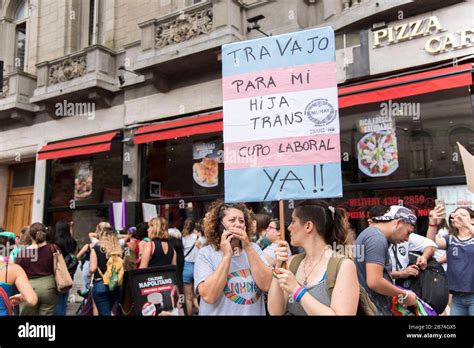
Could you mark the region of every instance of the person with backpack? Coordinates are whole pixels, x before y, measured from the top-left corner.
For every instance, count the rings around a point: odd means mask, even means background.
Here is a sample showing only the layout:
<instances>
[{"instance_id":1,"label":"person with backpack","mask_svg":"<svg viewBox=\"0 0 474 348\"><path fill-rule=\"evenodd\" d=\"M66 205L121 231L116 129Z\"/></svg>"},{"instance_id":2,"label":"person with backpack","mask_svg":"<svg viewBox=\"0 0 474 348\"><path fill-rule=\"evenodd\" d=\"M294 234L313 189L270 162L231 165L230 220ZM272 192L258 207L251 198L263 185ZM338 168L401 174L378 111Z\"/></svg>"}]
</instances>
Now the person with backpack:
<instances>
[{"instance_id":1,"label":"person with backpack","mask_svg":"<svg viewBox=\"0 0 474 348\"><path fill-rule=\"evenodd\" d=\"M447 251L447 271L449 291L452 295L450 314L456 316L460 315L469 316L474 316L474 215L474 211L466 207L457 208L449 217L450 234L441 238L436 236L437 229L445 215L445 208L439 204L430 215L427 237L435 241L439 248Z\"/></svg>"},{"instance_id":2,"label":"person with backpack","mask_svg":"<svg viewBox=\"0 0 474 348\"><path fill-rule=\"evenodd\" d=\"M60 249L65 261L67 267L72 279L73 279L78 266L79 262L76 256L77 248L77 244L76 240L72 236L72 229L70 224L63 220L59 220L55 226L55 231L54 242ZM70 291L59 294L58 303L56 307L56 316L65 316L67 312L67 302L69 295Z\"/></svg>"},{"instance_id":3,"label":"person with backpack","mask_svg":"<svg viewBox=\"0 0 474 348\"><path fill-rule=\"evenodd\" d=\"M187 314L192 316L193 308L197 310L199 309L198 303L193 291L194 269L195 260L200 249L204 243L204 239L200 235L198 231L200 228L198 224L197 225L193 219L186 219L184 225L182 233L182 241L184 249L184 254L185 260L183 273L184 291Z\"/></svg>"},{"instance_id":4,"label":"person with backpack","mask_svg":"<svg viewBox=\"0 0 474 348\"><path fill-rule=\"evenodd\" d=\"M411 291L401 289L393 284L393 280L390 275L392 268L389 250L390 244L398 244L409 240L409 235L414 231L415 225L417 219L413 212L407 208L402 206L389 206L383 215L375 216L370 216L371 222L370 226L360 233L355 242L356 250L363 254L355 256L358 278L360 283L368 293L370 298L377 308L377 314L382 315L391 316L392 297L396 296L404 308L417 305L417 297L415 293Z\"/></svg>"},{"instance_id":5,"label":"person with backpack","mask_svg":"<svg viewBox=\"0 0 474 348\"><path fill-rule=\"evenodd\" d=\"M145 268L158 266L177 265L177 259L176 252L172 243L169 239L168 226L166 219L162 217L158 217L150 220L149 223L148 235L152 242L146 244L144 248L143 254L141 259L140 268Z\"/></svg>"},{"instance_id":6,"label":"person with backpack","mask_svg":"<svg viewBox=\"0 0 474 348\"><path fill-rule=\"evenodd\" d=\"M7 316L12 315L14 307L21 303L28 306L35 306L38 301L38 297L30 283L24 270L18 265L10 261L8 257L0 257L0 316ZM15 241L7 237L0 235L0 247L8 250L8 247ZM19 293L15 295L12 295L15 287Z\"/></svg>"},{"instance_id":7,"label":"person with backpack","mask_svg":"<svg viewBox=\"0 0 474 348\"><path fill-rule=\"evenodd\" d=\"M275 252L277 260L277 264L274 270L273 279L268 296L268 312L272 315L282 315L288 311L290 315L356 315L359 299L359 288L355 263L349 258L333 258L333 247L345 245L349 228L347 217L344 210L331 206L323 201L307 200L298 204L292 212L291 223L288 228L291 239L291 244L304 249L304 253L289 258L289 244L285 241L279 241ZM328 279L330 267L335 261L336 270L331 275L334 279L333 289L328 289ZM282 268L282 262L287 263L290 269Z\"/></svg>"},{"instance_id":8,"label":"person with backpack","mask_svg":"<svg viewBox=\"0 0 474 348\"><path fill-rule=\"evenodd\" d=\"M430 239L415 233L410 233L408 241L396 244L390 244L389 251L392 268L390 274L394 284L406 289L412 290L418 297L428 304L438 313L442 313L447 305L448 295L446 276L442 267L433 257L437 248L436 244ZM385 214L389 209L388 207L381 205L370 208L370 216L380 216ZM373 223L369 218L369 226Z\"/></svg>"},{"instance_id":9,"label":"person with backpack","mask_svg":"<svg viewBox=\"0 0 474 348\"><path fill-rule=\"evenodd\" d=\"M38 300L35 306L29 306L25 304L20 304L20 315L31 315L50 316L54 315L58 299L58 294L56 282L54 274L54 254L59 248L53 244L48 244L46 240L48 232L46 227L41 223L33 223L28 230L31 237L32 244L26 248L20 251L17 257L16 263L23 268L32 286L38 297Z\"/></svg>"},{"instance_id":10,"label":"person with backpack","mask_svg":"<svg viewBox=\"0 0 474 348\"><path fill-rule=\"evenodd\" d=\"M113 308L119 300L120 294L120 287L123 281L124 267L122 256L122 249L120 245L116 231L109 227L105 227L98 233L98 243L92 248L90 256L90 264L89 275L94 277L92 288L92 293L94 302L97 307L99 316L110 316Z\"/></svg>"}]
</instances>

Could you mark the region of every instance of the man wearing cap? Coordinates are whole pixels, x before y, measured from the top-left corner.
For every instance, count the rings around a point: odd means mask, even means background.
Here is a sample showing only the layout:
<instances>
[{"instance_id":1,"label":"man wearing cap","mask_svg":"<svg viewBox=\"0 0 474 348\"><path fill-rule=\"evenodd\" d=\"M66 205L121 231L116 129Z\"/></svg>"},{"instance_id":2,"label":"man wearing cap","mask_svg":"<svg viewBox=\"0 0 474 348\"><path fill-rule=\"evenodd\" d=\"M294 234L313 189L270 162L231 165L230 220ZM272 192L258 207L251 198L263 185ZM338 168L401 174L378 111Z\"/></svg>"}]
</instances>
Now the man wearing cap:
<instances>
[{"instance_id":1,"label":"man wearing cap","mask_svg":"<svg viewBox=\"0 0 474 348\"><path fill-rule=\"evenodd\" d=\"M365 289L376 306L378 311L378 315L390 315L391 299L394 296L398 297L403 306L407 307L416 305L416 296L413 292L400 289L393 284L390 274L392 271L392 264L389 249L390 244L398 244L409 240L409 236L414 230L414 226L416 222L416 217L408 208L401 206L391 206L382 216L371 216L371 225L359 234L356 240L356 249L361 251L364 255L356 255L355 259L358 273L358 278L360 283Z\"/></svg>"},{"instance_id":2,"label":"man wearing cap","mask_svg":"<svg viewBox=\"0 0 474 348\"><path fill-rule=\"evenodd\" d=\"M429 260L434 254L437 248L436 244L430 239L415 233L411 233L408 242L404 242L390 245L389 252L391 257L392 269L391 274L392 278L396 280L395 283L399 283L401 285L398 280L402 281L411 276L418 277L420 269L425 270ZM371 208L369 212L370 217L377 217L382 216L390 209L387 206L379 205ZM416 264L410 265L409 253L421 253L421 255L417 257ZM370 218L368 220L370 227L374 221Z\"/></svg>"}]
</instances>

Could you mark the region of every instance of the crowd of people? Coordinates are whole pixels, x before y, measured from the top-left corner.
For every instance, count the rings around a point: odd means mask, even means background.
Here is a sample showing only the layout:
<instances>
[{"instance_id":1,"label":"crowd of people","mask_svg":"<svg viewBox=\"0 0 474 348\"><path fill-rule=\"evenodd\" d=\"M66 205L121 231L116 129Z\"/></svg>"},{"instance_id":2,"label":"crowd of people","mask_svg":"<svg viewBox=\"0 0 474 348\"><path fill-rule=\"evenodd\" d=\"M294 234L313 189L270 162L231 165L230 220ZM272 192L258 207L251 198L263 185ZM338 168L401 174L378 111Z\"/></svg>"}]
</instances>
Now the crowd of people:
<instances>
[{"instance_id":1,"label":"crowd of people","mask_svg":"<svg viewBox=\"0 0 474 348\"><path fill-rule=\"evenodd\" d=\"M280 221L267 214L256 214L243 203L228 204L218 199L209 206L202 221L186 219L181 230L169 228L167 218L157 217L129 228L126 234L118 234L108 222L102 222L88 235L89 241L80 247L74 238L72 222L58 221L53 229L38 222L23 228L19 236L2 230L0 234L0 246L7 251L0 260L0 315L66 315L69 291L58 292L55 276L55 253L61 252L72 280L77 270L82 273L82 286L78 294L91 300L94 316L118 315L123 291L122 280L126 271L161 266L175 266L178 281L184 294L183 308L186 315L388 315L422 315L426 313L458 315L474 315L474 212L468 208L458 208L447 217L444 206L436 206L430 213L428 231L415 231L417 218L411 210L402 206L376 206L371 208L367 228L362 231L352 231L345 211L324 201L310 200L302 201L293 209L284 240L281 235ZM434 281L428 274L436 270ZM445 273L447 282L442 281Z\"/></svg>"}]
</instances>

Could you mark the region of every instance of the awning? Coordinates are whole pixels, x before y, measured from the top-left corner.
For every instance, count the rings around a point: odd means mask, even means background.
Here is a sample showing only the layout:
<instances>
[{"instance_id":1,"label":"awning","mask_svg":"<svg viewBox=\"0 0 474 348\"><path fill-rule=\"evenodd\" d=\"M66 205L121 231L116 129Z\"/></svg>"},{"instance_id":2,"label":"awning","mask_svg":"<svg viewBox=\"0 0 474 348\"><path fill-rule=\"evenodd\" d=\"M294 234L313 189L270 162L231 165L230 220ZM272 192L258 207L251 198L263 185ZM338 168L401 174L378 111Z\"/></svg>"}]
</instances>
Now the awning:
<instances>
[{"instance_id":1,"label":"awning","mask_svg":"<svg viewBox=\"0 0 474 348\"><path fill-rule=\"evenodd\" d=\"M473 63L467 64L445 68L388 79L381 81L367 83L355 86L346 87L342 87L338 89L339 99L339 107L343 108L358 105L378 102L390 99L395 99L461 87L471 85L472 81Z\"/></svg>"},{"instance_id":2,"label":"awning","mask_svg":"<svg viewBox=\"0 0 474 348\"><path fill-rule=\"evenodd\" d=\"M113 132L66 141L45 145L38 153L38 160L47 160L82 155L104 152L110 151L111 147L111 141L118 133L117 131Z\"/></svg>"},{"instance_id":3,"label":"awning","mask_svg":"<svg viewBox=\"0 0 474 348\"><path fill-rule=\"evenodd\" d=\"M171 121L167 121L153 125L145 126L138 128L137 132L134 139L134 144L140 144L157 141L178 138L187 136L217 132L222 132L223 130L222 112L185 118Z\"/></svg>"}]
</instances>

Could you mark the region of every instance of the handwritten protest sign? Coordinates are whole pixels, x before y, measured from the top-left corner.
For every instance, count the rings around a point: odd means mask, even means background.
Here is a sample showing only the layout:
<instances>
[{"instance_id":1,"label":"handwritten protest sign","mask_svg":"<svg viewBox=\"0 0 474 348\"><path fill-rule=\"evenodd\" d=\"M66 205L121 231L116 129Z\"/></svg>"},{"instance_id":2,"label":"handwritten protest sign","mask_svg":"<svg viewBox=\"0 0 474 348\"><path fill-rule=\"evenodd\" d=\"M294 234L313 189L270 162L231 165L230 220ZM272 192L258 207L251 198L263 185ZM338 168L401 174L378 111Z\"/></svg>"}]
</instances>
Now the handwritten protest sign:
<instances>
[{"instance_id":1,"label":"handwritten protest sign","mask_svg":"<svg viewBox=\"0 0 474 348\"><path fill-rule=\"evenodd\" d=\"M329 27L325 27L226 45L222 48L224 112L225 198L228 202L269 201L287 199L342 197L339 123L336 74L334 31Z\"/></svg>"}]
</instances>

